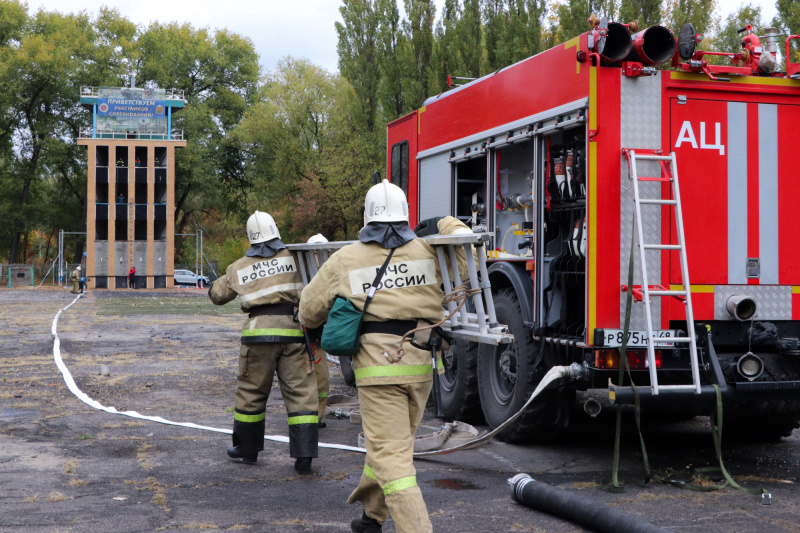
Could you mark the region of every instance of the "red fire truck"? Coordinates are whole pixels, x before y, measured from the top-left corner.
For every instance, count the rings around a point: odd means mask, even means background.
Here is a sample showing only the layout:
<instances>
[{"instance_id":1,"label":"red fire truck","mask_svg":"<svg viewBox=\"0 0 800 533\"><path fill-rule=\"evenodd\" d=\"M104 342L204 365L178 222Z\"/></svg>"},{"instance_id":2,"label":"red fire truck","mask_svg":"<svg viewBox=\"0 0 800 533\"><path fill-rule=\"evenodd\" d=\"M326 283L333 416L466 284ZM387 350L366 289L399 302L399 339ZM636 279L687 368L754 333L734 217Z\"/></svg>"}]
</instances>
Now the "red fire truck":
<instances>
[{"instance_id":1,"label":"red fire truck","mask_svg":"<svg viewBox=\"0 0 800 533\"><path fill-rule=\"evenodd\" d=\"M495 345L456 341L446 360L443 390L445 416L465 420L481 416L495 428L518 410L550 367L578 363L588 377L547 390L501 437L509 441L532 441L550 437L568 425L578 391L607 388L611 400L625 404L635 401L630 380L618 381L621 352L626 354L645 411L683 415L708 414L718 395L724 402L725 424L768 439L789 435L800 423L800 245L800 221L792 207L800 196L800 177L795 152L800 142L800 65L790 62L791 35L785 42L786 71L776 72L777 32L770 28L761 39L747 26L739 52L720 54L695 50L701 37L687 24L677 37L659 25L637 33L631 25L598 20L589 32L535 56L427 100L421 108L388 124L388 178L407 192L412 226L423 219L450 214L489 236L489 275L499 324L507 324L515 342ZM724 55L732 65L712 65L713 55ZM584 407L595 412L599 405L591 398ZM633 284L628 282L630 261L634 262Z\"/></svg>"}]
</instances>

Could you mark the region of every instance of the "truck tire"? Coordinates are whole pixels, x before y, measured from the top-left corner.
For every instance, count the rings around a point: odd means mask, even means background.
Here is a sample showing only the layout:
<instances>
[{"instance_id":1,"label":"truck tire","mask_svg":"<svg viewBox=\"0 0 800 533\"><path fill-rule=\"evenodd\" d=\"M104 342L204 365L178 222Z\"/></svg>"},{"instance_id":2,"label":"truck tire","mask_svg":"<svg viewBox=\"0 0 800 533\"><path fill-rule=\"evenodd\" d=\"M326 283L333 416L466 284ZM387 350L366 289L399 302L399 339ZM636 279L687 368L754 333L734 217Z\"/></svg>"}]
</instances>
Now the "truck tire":
<instances>
[{"instance_id":1,"label":"truck tire","mask_svg":"<svg viewBox=\"0 0 800 533\"><path fill-rule=\"evenodd\" d=\"M800 400L792 398L772 398L770 399L757 399L746 401L734 402L723 407L723 432L737 438L753 441L776 441L783 437L789 437L794 430L800 427ZM800 364L796 357L776 354L764 354L762 358L765 366L761 379L768 381L793 381L800 380ZM744 380L736 371L735 357L726 365L722 364L728 382Z\"/></svg>"},{"instance_id":2,"label":"truck tire","mask_svg":"<svg viewBox=\"0 0 800 533\"><path fill-rule=\"evenodd\" d=\"M481 423L482 416L477 378L478 343L455 338L451 344L451 349L444 352L443 361L445 371L441 376L441 389L442 411L446 419L457 420L472 423Z\"/></svg>"},{"instance_id":3,"label":"truck tire","mask_svg":"<svg viewBox=\"0 0 800 533\"><path fill-rule=\"evenodd\" d=\"M343 377L346 384L352 387L356 387L356 381L354 371L352 365L352 360L350 356L339 356L340 366Z\"/></svg>"},{"instance_id":4,"label":"truck tire","mask_svg":"<svg viewBox=\"0 0 800 533\"><path fill-rule=\"evenodd\" d=\"M513 289L503 289L495 295L494 300L498 322L507 325L515 340L511 344L495 346L480 345L478 363L478 381L481 406L487 425L497 427L517 412L522 407L551 366L543 357L539 357L541 347L533 341L531 329L524 325L519 300ZM498 435L499 439L508 442L536 442L548 440L556 435L560 429L567 426L569 411L574 400L574 391L560 392L554 389L547 389L541 393L528 408L511 426Z\"/></svg>"}]
</instances>

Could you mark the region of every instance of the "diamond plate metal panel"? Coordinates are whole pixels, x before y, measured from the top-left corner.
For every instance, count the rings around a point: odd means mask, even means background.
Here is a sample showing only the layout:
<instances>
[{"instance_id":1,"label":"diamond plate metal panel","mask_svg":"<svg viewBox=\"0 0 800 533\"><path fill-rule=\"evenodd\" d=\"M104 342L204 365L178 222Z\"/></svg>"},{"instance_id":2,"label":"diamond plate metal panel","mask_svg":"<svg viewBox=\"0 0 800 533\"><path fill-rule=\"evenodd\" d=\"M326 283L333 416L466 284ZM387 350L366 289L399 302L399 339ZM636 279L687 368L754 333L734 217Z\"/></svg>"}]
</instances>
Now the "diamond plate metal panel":
<instances>
[{"instance_id":1,"label":"diamond plate metal panel","mask_svg":"<svg viewBox=\"0 0 800 533\"><path fill-rule=\"evenodd\" d=\"M636 78L621 76L621 148L661 149L661 83L660 72L655 75ZM626 158L621 153L621 186L620 211L621 236L620 257L620 285L627 284L629 259L634 215L633 191ZM661 243L661 208L654 206L642 206L642 217L644 243ZM661 283L661 263L658 251L647 252L648 276L650 285ZM646 326L644 302L633 303L630 329L644 330ZM640 197L645 198L659 198L661 194L659 183L640 183ZM640 162L636 168L640 176L659 176L660 172L658 164L654 162ZM660 327L661 313L660 298L654 298L651 306L653 327ZM642 285L641 270L638 251L634 252L634 285ZM620 293L620 328L624 324L626 293Z\"/></svg>"},{"instance_id":2,"label":"diamond plate metal panel","mask_svg":"<svg viewBox=\"0 0 800 533\"><path fill-rule=\"evenodd\" d=\"M735 295L749 296L755 301L757 308L754 320L792 320L792 286L718 285L714 287L714 320L737 320L727 312L726 305L728 298Z\"/></svg>"}]
</instances>

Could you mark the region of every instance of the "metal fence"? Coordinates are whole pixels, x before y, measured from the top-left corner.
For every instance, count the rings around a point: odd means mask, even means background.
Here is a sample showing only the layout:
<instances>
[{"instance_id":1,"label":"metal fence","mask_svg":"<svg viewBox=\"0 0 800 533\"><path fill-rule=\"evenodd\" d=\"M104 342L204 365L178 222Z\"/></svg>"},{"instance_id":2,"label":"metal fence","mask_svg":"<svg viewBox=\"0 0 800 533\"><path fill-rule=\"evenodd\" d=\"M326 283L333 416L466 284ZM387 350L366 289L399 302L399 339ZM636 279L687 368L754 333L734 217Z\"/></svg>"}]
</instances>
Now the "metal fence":
<instances>
[{"instance_id":1,"label":"metal fence","mask_svg":"<svg viewBox=\"0 0 800 533\"><path fill-rule=\"evenodd\" d=\"M18 269L22 268L26 269L26 274L30 268L33 274L32 285L37 286L57 286L59 283L58 265L53 266L53 262L46 264L6 264L0 263L0 287L9 287L9 273L11 269ZM219 271L218 261L214 260L207 260L202 274L212 282L217 279ZM72 283L71 276L72 272L80 264L76 263L65 263L64 276L62 283L66 286ZM194 264L175 264L174 269L188 270L200 275L199 269L196 271ZM82 276L86 275L85 264L82 267Z\"/></svg>"}]
</instances>

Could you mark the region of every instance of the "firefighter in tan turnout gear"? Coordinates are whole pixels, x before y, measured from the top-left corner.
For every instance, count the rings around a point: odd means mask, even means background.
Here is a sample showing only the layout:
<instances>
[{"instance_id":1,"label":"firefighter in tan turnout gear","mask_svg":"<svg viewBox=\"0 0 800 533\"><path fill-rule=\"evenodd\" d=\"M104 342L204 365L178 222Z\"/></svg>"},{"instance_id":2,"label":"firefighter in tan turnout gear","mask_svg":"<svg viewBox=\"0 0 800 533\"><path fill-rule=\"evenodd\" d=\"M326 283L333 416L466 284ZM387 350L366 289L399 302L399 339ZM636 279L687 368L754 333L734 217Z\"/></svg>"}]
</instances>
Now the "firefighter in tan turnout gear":
<instances>
[{"instance_id":1,"label":"firefighter in tan turnout gear","mask_svg":"<svg viewBox=\"0 0 800 533\"><path fill-rule=\"evenodd\" d=\"M251 246L244 257L231 264L224 275L214 282L208 294L215 305L222 305L239 296L242 311L248 314L242 330L238 380L235 402L233 434L233 445L226 451L232 459L255 464L259 450L263 450L266 405L276 370L288 417L290 457L296 458L295 469L302 474L310 473L311 459L317 457L318 439L317 386L314 372L307 353L303 330L295 318L295 309L303 284L293 256L280 240L280 235L272 217L267 213L256 211L247 221L247 231Z\"/></svg>"},{"instance_id":2,"label":"firefighter in tan turnout gear","mask_svg":"<svg viewBox=\"0 0 800 533\"><path fill-rule=\"evenodd\" d=\"M329 367L327 357L327 353L323 350L318 342L313 343L314 355L314 369L317 382L318 400L318 416L320 417L319 426L320 429L326 428L327 424L322 420L329 395ZM306 241L310 244L328 243L328 239L320 234L315 234Z\"/></svg>"},{"instance_id":3,"label":"firefighter in tan turnout gear","mask_svg":"<svg viewBox=\"0 0 800 533\"><path fill-rule=\"evenodd\" d=\"M81 274L81 267L77 266L71 273L71 277L73 284L72 293L77 294L81 292L79 288L79 282Z\"/></svg>"},{"instance_id":4,"label":"firefighter in tan turnout gear","mask_svg":"<svg viewBox=\"0 0 800 533\"><path fill-rule=\"evenodd\" d=\"M413 436L423 416L433 377L430 352L404 343L405 355L394 364L382 353L395 351L402 336L416 327L420 318L435 323L443 318L441 277L434 248L415 235L408 224L408 208L403 190L385 180L370 189L365 200L364 227L359 235L359 242L344 247L331 256L303 291L300 304L299 319L306 327L317 327L325 320L337 297L348 298L356 308L363 309L369 289L391 249L395 249L384 275L364 317L360 348L353 361L367 451L364 469L359 485L349 498L348 503L363 502L364 514L351 523L352 531L360 533L380 532L383 524L391 514L398 533L431 533L432 527L420 489L417 484L413 462ZM471 232L462 222L446 216L437 225L441 234ZM443 370L439 360L439 373Z\"/></svg>"}]
</instances>

